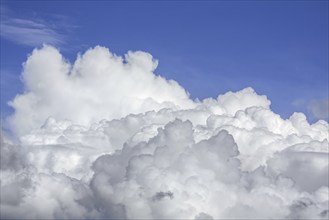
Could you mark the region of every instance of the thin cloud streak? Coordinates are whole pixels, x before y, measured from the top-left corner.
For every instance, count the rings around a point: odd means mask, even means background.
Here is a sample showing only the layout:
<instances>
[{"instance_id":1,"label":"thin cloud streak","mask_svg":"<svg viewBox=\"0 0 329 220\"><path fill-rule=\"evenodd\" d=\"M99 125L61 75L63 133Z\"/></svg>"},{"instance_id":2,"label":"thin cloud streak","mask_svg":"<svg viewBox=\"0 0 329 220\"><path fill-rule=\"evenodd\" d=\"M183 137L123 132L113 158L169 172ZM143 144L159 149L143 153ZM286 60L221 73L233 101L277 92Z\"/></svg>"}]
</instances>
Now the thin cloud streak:
<instances>
[{"instance_id":1,"label":"thin cloud streak","mask_svg":"<svg viewBox=\"0 0 329 220\"><path fill-rule=\"evenodd\" d=\"M1 37L17 44L35 47L35 46L39 46L43 44L49 44L57 46L61 45L65 43L65 38L64 34L60 33L59 32L56 27L53 27L46 22L38 20L17 18L11 17L6 14L1 16Z\"/></svg>"}]
</instances>

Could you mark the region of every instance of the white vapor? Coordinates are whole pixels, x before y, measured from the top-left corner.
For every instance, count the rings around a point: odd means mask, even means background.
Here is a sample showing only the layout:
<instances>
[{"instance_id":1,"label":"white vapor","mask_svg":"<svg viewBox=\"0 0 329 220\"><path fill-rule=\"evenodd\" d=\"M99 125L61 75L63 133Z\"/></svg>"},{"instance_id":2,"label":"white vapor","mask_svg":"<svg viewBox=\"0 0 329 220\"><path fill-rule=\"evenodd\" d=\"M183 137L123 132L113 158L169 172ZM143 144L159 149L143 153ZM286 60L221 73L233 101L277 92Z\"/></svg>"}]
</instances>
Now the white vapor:
<instances>
[{"instance_id":1,"label":"white vapor","mask_svg":"<svg viewBox=\"0 0 329 220\"><path fill-rule=\"evenodd\" d=\"M45 46L41 49L35 49L24 65L23 79L27 89L27 93L18 96L9 104L17 111L11 120L14 130L22 134L29 131L33 128L38 127L50 116L63 119L70 119L75 123L87 125L105 118L110 119L119 118L131 113L137 113L164 108L194 107L195 105L188 97L184 89L179 86L175 81L168 81L160 76L155 76L153 72L157 66L157 62L150 54L142 52L129 52L124 58L114 55L106 48L99 46L89 50L84 54L79 56L73 65L68 64L56 48Z\"/></svg>"},{"instance_id":2,"label":"white vapor","mask_svg":"<svg viewBox=\"0 0 329 220\"><path fill-rule=\"evenodd\" d=\"M54 22L47 22L44 20L32 18L28 18L17 17L16 13L10 9L5 6L1 5L1 15L0 30L1 28L0 36L5 39L17 44L35 47L39 46L45 43L59 46L65 44L66 36L62 33L58 31L59 28L57 27L58 23L63 29L68 29L69 25L60 19L55 19L57 24L57 25L54 25ZM52 15L53 18L55 15Z\"/></svg>"},{"instance_id":3,"label":"white vapor","mask_svg":"<svg viewBox=\"0 0 329 220\"><path fill-rule=\"evenodd\" d=\"M5 135L1 135L1 218L52 219L329 219L328 169L329 165L328 122L321 120L313 124L308 123L304 114L295 112L289 119L285 120L270 110L270 102L266 96L259 95L251 88L219 95L217 99L210 98L199 101L190 100L188 93L176 82L154 74L157 63L150 54L141 51L129 52L123 57L114 55L106 48L97 46L80 55L72 65L64 59L56 48L45 46L40 49L35 49L24 64L23 79L26 89L25 93L18 95L9 103L16 111L9 119L14 133L19 137L19 143L13 143Z\"/></svg>"},{"instance_id":4,"label":"white vapor","mask_svg":"<svg viewBox=\"0 0 329 220\"><path fill-rule=\"evenodd\" d=\"M57 45L61 44L65 41L63 36L44 24L35 21L22 19L7 19L1 22L1 37L19 44L31 46L38 46L43 43L47 43Z\"/></svg>"},{"instance_id":5,"label":"white vapor","mask_svg":"<svg viewBox=\"0 0 329 220\"><path fill-rule=\"evenodd\" d=\"M309 103L308 108L310 111L316 118L320 119L329 120L329 99L323 99L321 100L313 100Z\"/></svg>"}]
</instances>

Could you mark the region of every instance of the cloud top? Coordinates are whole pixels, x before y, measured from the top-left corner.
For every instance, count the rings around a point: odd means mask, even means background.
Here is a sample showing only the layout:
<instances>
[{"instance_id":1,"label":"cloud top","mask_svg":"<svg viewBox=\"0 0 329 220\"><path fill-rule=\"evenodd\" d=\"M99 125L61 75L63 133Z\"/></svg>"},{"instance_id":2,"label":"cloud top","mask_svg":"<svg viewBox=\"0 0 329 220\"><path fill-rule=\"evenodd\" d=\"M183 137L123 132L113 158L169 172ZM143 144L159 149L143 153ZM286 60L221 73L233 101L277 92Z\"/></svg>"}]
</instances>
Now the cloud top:
<instances>
[{"instance_id":1,"label":"cloud top","mask_svg":"<svg viewBox=\"0 0 329 220\"><path fill-rule=\"evenodd\" d=\"M107 48L98 46L87 51L83 55L79 55L73 64L68 63L54 47L45 45L40 49L35 49L24 64L23 79L26 89L26 93L17 96L10 104L15 110L15 114L10 120L14 130L21 134L40 126L50 116L63 119L69 119L76 123L86 125L92 122L97 122L102 119L110 119L119 118L131 113L139 113L151 110L158 110L162 108L189 108L195 105L189 98L185 90L174 81L153 74L158 62L149 54L141 51L127 53L124 58L111 53Z\"/></svg>"}]
</instances>

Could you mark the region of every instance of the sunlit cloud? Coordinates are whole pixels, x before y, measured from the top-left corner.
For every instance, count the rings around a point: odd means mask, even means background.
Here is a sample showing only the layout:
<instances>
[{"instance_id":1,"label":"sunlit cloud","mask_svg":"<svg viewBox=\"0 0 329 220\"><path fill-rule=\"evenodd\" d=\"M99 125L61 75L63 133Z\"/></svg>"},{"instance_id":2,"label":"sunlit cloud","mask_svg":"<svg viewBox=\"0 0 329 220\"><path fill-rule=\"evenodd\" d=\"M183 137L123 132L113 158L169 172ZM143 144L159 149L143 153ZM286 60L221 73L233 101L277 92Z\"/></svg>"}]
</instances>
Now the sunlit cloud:
<instances>
[{"instance_id":1,"label":"sunlit cloud","mask_svg":"<svg viewBox=\"0 0 329 220\"><path fill-rule=\"evenodd\" d=\"M25 63L22 78L26 90L11 101L11 106L16 110L9 120L19 140L16 144L5 135L1 135L1 204L1 218L6 219L215 219L328 219L329 190L328 175L328 123L322 120L310 125L303 113L295 113L285 120L271 110L271 100L248 87L239 91L229 91L214 98L191 100L187 91L174 80L168 80L155 73L158 62L151 54L141 51L130 51L124 56L117 56L105 47L97 46L78 56L74 63L68 62L56 48L46 45L33 51Z\"/></svg>"}]
</instances>

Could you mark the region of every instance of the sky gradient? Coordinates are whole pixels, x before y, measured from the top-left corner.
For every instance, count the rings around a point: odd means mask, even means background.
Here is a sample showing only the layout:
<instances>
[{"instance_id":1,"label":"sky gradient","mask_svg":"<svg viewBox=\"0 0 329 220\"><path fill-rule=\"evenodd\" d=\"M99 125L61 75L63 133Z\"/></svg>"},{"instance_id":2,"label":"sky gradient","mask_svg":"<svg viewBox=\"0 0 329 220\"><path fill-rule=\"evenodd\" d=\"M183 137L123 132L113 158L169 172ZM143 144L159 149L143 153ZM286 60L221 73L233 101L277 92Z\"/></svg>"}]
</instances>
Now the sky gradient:
<instances>
[{"instance_id":1,"label":"sky gradient","mask_svg":"<svg viewBox=\"0 0 329 220\"><path fill-rule=\"evenodd\" d=\"M160 62L156 72L168 79L174 79L190 93L191 97L201 99L209 97L215 97L228 91L235 91L251 86L257 93L267 95L272 102L271 109L285 118L297 111L302 111L307 115L309 120L314 122L316 118L311 110L314 105L323 106L328 97L328 1L193 1L189 2L183 1L174 2L170 1L151 2L147 1L113 1L109 2L105 1L1 1L1 119L11 114L12 110L6 103L24 90L20 77L23 63L35 47L39 47L44 43L56 46L66 58L72 62L76 59L77 53L83 53L86 49L99 45L107 47L116 54L123 55L128 51L141 50L151 53Z\"/></svg>"}]
</instances>

